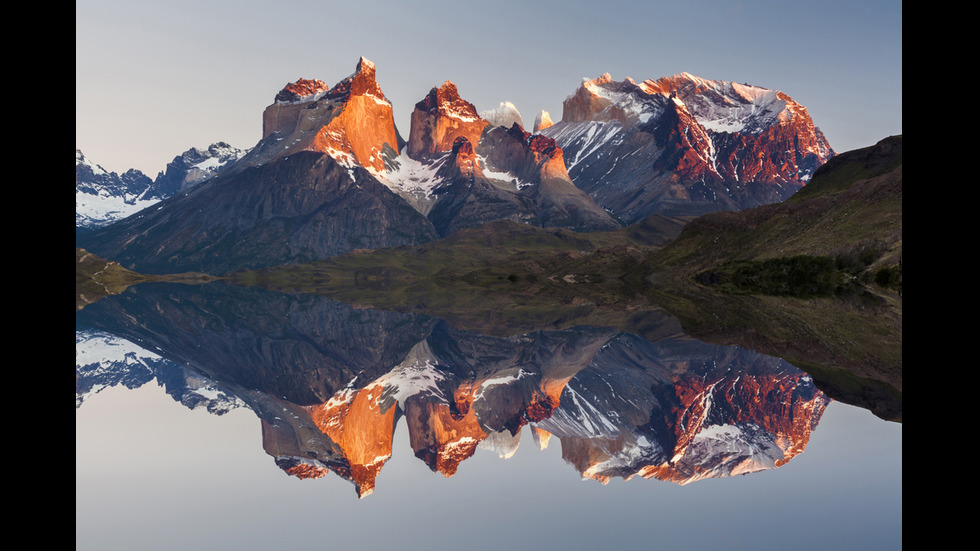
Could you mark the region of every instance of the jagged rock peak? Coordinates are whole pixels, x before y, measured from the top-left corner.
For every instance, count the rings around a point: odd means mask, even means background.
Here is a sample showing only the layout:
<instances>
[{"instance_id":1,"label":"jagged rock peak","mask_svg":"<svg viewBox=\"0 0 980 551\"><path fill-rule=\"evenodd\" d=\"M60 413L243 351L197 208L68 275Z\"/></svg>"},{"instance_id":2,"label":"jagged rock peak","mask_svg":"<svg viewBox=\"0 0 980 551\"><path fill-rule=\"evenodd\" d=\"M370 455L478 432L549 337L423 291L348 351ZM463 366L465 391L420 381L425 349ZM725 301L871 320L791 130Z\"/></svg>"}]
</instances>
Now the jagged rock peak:
<instances>
[{"instance_id":1,"label":"jagged rock peak","mask_svg":"<svg viewBox=\"0 0 980 551\"><path fill-rule=\"evenodd\" d=\"M515 124L510 127L507 132L516 139L523 141L530 151L534 154L536 161L541 162L544 158L551 159L562 154L562 150L554 139L540 134L533 134L524 130L523 128Z\"/></svg>"},{"instance_id":2,"label":"jagged rock peak","mask_svg":"<svg viewBox=\"0 0 980 551\"><path fill-rule=\"evenodd\" d=\"M628 126L640 122L645 122L661 111L663 102L659 95L652 95L643 92L629 76L621 82L614 81L608 72L595 79L584 78L582 84L572 95L567 97L563 104L563 121L569 122L592 121L618 121Z\"/></svg>"},{"instance_id":3,"label":"jagged rock peak","mask_svg":"<svg viewBox=\"0 0 980 551\"><path fill-rule=\"evenodd\" d=\"M456 118L466 122L483 121L473 104L461 98L454 83L447 80L439 88L433 87L424 99L416 104L416 109L435 114Z\"/></svg>"},{"instance_id":4,"label":"jagged rock peak","mask_svg":"<svg viewBox=\"0 0 980 551\"><path fill-rule=\"evenodd\" d=\"M323 81L316 79L309 80L301 78L295 82L288 84L276 95L275 103L290 103L314 101L324 97L331 99L338 99L347 97L351 95L369 95L390 103L384 95L376 81L376 69L374 63L361 56L354 73L339 82L332 88L328 87Z\"/></svg>"},{"instance_id":5,"label":"jagged rock peak","mask_svg":"<svg viewBox=\"0 0 980 551\"><path fill-rule=\"evenodd\" d=\"M340 93L346 91L345 95L361 95L372 96L382 100L390 104L382 92L376 80L376 69L374 63L361 56L353 74L342 81L335 86L331 94Z\"/></svg>"},{"instance_id":6,"label":"jagged rock peak","mask_svg":"<svg viewBox=\"0 0 980 551\"><path fill-rule=\"evenodd\" d=\"M457 137L464 136L473 144L478 144L483 130L490 123L479 116L473 104L461 98L454 83L447 81L437 88L433 87L425 97L416 104L411 119L411 125L407 149L408 156L416 160L437 153L451 150Z\"/></svg>"},{"instance_id":7,"label":"jagged rock peak","mask_svg":"<svg viewBox=\"0 0 980 551\"><path fill-rule=\"evenodd\" d=\"M96 175L103 174L108 174L108 171L107 171L99 165L91 161L82 153L80 149L76 149L76 165L82 164L88 166Z\"/></svg>"},{"instance_id":8,"label":"jagged rock peak","mask_svg":"<svg viewBox=\"0 0 980 551\"><path fill-rule=\"evenodd\" d=\"M357 164L377 174L385 170L385 158L397 158L401 142L394 125L392 106L377 83L374 63L361 57L354 72L327 91L320 81L302 81L289 85L277 95L277 100L263 112L263 140L247 160L252 166L267 163L273 159L289 155L297 151L315 151L327 153L350 170Z\"/></svg>"},{"instance_id":9,"label":"jagged rock peak","mask_svg":"<svg viewBox=\"0 0 980 551\"><path fill-rule=\"evenodd\" d=\"M508 101L501 102L496 108L479 112L479 116L486 120L493 126L501 126L509 128L515 123L519 124L523 129L524 123L520 113L514 104Z\"/></svg>"},{"instance_id":10,"label":"jagged rock peak","mask_svg":"<svg viewBox=\"0 0 980 551\"><path fill-rule=\"evenodd\" d=\"M534 123L533 132L537 133L541 130L553 126L553 122L548 111L543 110L538 113L535 119Z\"/></svg>"},{"instance_id":11,"label":"jagged rock peak","mask_svg":"<svg viewBox=\"0 0 980 551\"><path fill-rule=\"evenodd\" d=\"M280 103L289 103L313 99L319 95L329 91L329 86L323 81L316 79L309 80L304 78L300 78L295 82L287 84L275 97L275 102Z\"/></svg>"}]
</instances>

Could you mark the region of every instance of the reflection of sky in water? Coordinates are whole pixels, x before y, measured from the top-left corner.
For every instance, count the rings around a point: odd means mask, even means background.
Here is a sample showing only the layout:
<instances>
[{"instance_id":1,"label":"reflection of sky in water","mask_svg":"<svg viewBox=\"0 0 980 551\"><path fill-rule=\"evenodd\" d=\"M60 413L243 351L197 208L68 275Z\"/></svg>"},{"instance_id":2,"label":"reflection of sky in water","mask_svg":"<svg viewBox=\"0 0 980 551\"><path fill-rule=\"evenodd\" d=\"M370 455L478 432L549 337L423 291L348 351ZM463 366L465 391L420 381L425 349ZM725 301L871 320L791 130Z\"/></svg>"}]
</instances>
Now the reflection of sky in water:
<instances>
[{"instance_id":1,"label":"reflection of sky in water","mask_svg":"<svg viewBox=\"0 0 980 551\"><path fill-rule=\"evenodd\" d=\"M286 475L262 449L260 422L250 410L240 408L221 417L184 408L153 383L136 390L114 387L89 398L76 412L76 549L269 549L273 548L426 549L450 546L466 549L547 548L582 549L603 548L896 549L901 547L901 425L881 421L865 410L834 402L828 407L804 452L781 468L740 477L706 480L683 486L652 480L612 480L606 487L592 480L580 481L574 469L563 461L557 440L544 451L537 450L526 426L517 453L506 461L483 449L461 464L456 475L447 480L412 455L404 419L398 423L392 456L378 477L376 493L358 501L352 484L336 476L307 481Z\"/></svg>"}]
</instances>

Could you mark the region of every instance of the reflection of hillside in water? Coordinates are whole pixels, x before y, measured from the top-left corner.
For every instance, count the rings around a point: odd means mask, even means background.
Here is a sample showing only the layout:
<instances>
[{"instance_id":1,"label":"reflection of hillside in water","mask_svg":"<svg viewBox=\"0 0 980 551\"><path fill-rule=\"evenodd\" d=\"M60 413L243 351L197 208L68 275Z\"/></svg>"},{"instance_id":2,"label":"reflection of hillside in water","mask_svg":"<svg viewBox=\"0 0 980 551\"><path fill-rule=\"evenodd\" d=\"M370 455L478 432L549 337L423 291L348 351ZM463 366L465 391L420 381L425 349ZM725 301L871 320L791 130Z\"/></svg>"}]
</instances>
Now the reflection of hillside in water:
<instances>
[{"instance_id":1,"label":"reflection of hillside in water","mask_svg":"<svg viewBox=\"0 0 980 551\"><path fill-rule=\"evenodd\" d=\"M413 453L433 470L450 477L479 446L507 457L517 449L522 427L529 424L536 444L543 447L559 440L564 458L584 476L603 481L637 475L683 483L707 477L727 476L778 467L803 450L828 401L813 385L809 376L781 360L734 347L718 347L679 337L653 342L613 328L580 327L502 337L460 330L431 317L355 308L320 297L282 294L217 284L195 287L147 284L89 306L76 315L77 328L107 331L166 357L141 360L134 352L111 364L95 362L77 351L76 403L105 386L121 384L134 388L156 377L174 397L189 406L203 404L216 414L243 404L262 419L263 445L281 468L298 477L320 477L331 471L353 482L361 496L373 491L375 478L391 454L395 425L404 416Z\"/></svg>"}]
</instances>

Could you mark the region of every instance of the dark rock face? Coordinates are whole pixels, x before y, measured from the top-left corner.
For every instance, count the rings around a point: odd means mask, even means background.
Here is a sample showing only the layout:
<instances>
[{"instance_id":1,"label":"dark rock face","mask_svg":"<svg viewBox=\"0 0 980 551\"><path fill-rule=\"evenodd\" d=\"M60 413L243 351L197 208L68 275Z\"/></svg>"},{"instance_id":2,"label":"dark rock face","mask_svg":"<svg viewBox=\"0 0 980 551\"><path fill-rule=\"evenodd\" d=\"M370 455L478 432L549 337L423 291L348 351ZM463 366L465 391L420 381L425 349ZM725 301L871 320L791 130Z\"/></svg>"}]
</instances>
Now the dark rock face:
<instances>
[{"instance_id":1,"label":"dark rock face","mask_svg":"<svg viewBox=\"0 0 980 551\"><path fill-rule=\"evenodd\" d=\"M315 260L357 249L421 243L437 237L427 220L362 168L348 169L323 153L302 152L262 166L215 178L185 194L164 201L158 208L83 237L81 246L138 271L149 273L199 271L216 274L231 271Z\"/></svg>"},{"instance_id":2,"label":"dark rock face","mask_svg":"<svg viewBox=\"0 0 980 551\"><path fill-rule=\"evenodd\" d=\"M485 176L471 142L465 136L458 136L455 140L451 153L437 173L443 181L434 192L435 203L427 216L441 237L461 229L475 227L490 221L507 220L539 226L542 224L532 199L522 196Z\"/></svg>"},{"instance_id":3,"label":"dark rock face","mask_svg":"<svg viewBox=\"0 0 980 551\"><path fill-rule=\"evenodd\" d=\"M166 166L165 172L160 174L155 181L152 192L148 195L154 198L164 199L186 190L219 173L224 169L242 157L247 152L231 146L223 142L218 142L211 145L205 150L197 148L192 148L177 156Z\"/></svg>"},{"instance_id":4,"label":"dark rock face","mask_svg":"<svg viewBox=\"0 0 980 551\"><path fill-rule=\"evenodd\" d=\"M573 184L565 168L563 152L553 139L539 134L530 134L516 124L508 129L497 127L488 129L482 137L478 152L485 156L487 166L492 170L514 174L518 183L517 194L533 200L536 212L543 227L562 227L580 231L589 231L615 229L621 225L590 198Z\"/></svg>"},{"instance_id":5,"label":"dark rock face","mask_svg":"<svg viewBox=\"0 0 980 551\"><path fill-rule=\"evenodd\" d=\"M122 196L135 198L143 195L151 186L154 181L140 171L135 169L131 169L121 175L114 172L109 172L89 162L80 150L76 150L76 192L82 192L96 195L103 190L109 190Z\"/></svg>"}]
</instances>

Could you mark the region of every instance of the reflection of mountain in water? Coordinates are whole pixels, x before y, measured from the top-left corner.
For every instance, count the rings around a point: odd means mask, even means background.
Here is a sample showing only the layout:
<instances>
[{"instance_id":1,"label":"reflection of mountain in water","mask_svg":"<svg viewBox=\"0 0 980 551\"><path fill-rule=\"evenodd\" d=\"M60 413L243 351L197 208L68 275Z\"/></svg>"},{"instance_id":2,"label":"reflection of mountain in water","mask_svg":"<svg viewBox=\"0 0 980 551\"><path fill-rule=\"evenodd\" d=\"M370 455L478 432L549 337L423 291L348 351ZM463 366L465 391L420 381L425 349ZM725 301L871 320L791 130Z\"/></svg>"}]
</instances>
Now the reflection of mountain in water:
<instances>
[{"instance_id":1,"label":"reflection of mountain in water","mask_svg":"<svg viewBox=\"0 0 980 551\"><path fill-rule=\"evenodd\" d=\"M120 355L115 372L77 352L77 404L101 387L122 383L133 388L156 376L175 398L192 407L200 403L217 413L244 404L262 419L263 445L281 468L299 477L320 477L331 471L353 482L361 496L373 491L375 478L392 453L392 437L399 418L404 416L413 453L433 470L449 476L480 446L507 457L517 449L521 428L528 424L539 447L559 439L563 457L584 476L600 480L638 475L685 483L702 478L734 475L780 466L803 450L827 402L806 374L781 360L733 347L719 347L679 338L653 342L614 329L583 327L502 337L458 330L435 318L355 308L320 297L287 295L217 284L195 287L147 284L86 307L76 318L77 334L91 340L76 350L91 350L96 340L82 329L109 331L185 367L160 359L142 360L134 353Z\"/></svg>"}]
</instances>

